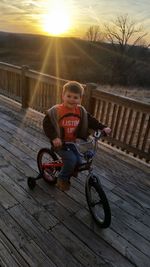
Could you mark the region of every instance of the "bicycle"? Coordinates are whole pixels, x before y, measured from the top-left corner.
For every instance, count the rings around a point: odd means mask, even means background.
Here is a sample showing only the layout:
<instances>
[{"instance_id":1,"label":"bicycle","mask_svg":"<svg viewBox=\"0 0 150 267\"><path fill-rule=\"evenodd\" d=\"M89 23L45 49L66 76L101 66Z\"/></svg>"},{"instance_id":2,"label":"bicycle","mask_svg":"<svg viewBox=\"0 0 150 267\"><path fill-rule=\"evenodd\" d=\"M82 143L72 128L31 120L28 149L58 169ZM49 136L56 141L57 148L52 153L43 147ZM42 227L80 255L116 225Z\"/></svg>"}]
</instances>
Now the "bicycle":
<instances>
[{"instance_id":1,"label":"bicycle","mask_svg":"<svg viewBox=\"0 0 150 267\"><path fill-rule=\"evenodd\" d=\"M85 193L88 206L91 214L95 222L102 228L106 228L110 226L111 220L111 210L105 193L102 187L99 177L94 174L92 164L94 157L95 157L98 145L98 140L104 135L103 131L97 131L89 141L76 143L71 143L69 142L65 143L65 147L71 149L70 145L73 146L77 153L83 160L83 162L77 166L76 165L75 172L77 174L83 171L87 170L88 174L86 178L85 187ZM51 185L56 184L57 180L57 176L60 171L63 164L62 160L54 150L53 148L49 149L50 148L43 148L38 151L37 157L37 163L39 171L39 175L35 178L29 176L27 182L30 189L34 189L36 184L36 180L42 178ZM80 149L88 145L92 145L92 149ZM76 177L77 175L72 174Z\"/></svg>"}]
</instances>

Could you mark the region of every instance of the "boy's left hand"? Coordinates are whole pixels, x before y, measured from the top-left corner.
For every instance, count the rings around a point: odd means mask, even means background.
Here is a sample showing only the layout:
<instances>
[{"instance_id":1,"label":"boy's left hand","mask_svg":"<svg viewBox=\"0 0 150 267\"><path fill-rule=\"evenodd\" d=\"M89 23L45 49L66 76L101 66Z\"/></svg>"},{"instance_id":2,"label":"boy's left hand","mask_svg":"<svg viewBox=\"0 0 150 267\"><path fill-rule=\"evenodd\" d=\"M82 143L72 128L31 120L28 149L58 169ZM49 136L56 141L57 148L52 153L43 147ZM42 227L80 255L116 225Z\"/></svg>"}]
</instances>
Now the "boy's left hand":
<instances>
[{"instance_id":1,"label":"boy's left hand","mask_svg":"<svg viewBox=\"0 0 150 267\"><path fill-rule=\"evenodd\" d=\"M111 131L112 130L108 127L106 127L102 130L106 133L107 136L110 135Z\"/></svg>"}]
</instances>

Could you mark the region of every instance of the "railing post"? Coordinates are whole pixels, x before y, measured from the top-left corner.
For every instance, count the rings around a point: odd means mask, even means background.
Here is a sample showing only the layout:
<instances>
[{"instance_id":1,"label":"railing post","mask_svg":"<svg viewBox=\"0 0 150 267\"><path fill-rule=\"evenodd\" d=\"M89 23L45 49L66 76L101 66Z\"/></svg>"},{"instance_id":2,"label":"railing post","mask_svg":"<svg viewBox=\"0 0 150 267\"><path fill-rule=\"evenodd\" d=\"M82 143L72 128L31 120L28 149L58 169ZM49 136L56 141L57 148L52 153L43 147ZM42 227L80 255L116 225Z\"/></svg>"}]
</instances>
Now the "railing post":
<instances>
[{"instance_id":1,"label":"railing post","mask_svg":"<svg viewBox=\"0 0 150 267\"><path fill-rule=\"evenodd\" d=\"M28 77L27 79L26 74L29 69L29 67L25 65L22 66L21 77L21 84L22 100L22 108L26 108L25 109L29 107L30 95L28 81Z\"/></svg>"},{"instance_id":2,"label":"railing post","mask_svg":"<svg viewBox=\"0 0 150 267\"><path fill-rule=\"evenodd\" d=\"M84 107L85 107L88 112L92 114L93 110L92 95L92 91L97 88L97 84L95 83L87 83L85 89L84 95L82 103Z\"/></svg>"}]
</instances>

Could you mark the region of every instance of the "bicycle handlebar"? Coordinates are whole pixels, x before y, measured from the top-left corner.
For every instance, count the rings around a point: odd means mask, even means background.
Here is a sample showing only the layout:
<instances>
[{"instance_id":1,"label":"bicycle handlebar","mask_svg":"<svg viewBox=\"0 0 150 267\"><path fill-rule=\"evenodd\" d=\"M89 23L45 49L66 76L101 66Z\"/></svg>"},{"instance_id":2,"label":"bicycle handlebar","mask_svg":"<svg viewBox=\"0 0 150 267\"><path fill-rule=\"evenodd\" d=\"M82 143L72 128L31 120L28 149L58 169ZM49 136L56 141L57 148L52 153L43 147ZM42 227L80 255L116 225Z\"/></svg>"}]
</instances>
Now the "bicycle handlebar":
<instances>
[{"instance_id":1,"label":"bicycle handlebar","mask_svg":"<svg viewBox=\"0 0 150 267\"><path fill-rule=\"evenodd\" d=\"M107 135L106 134L103 130L98 130L94 132L93 136L96 141L97 141L101 138ZM78 143L76 142L64 142L64 144L69 144L80 145L84 145L92 143L93 140L91 138L91 140Z\"/></svg>"},{"instance_id":2,"label":"bicycle handlebar","mask_svg":"<svg viewBox=\"0 0 150 267\"><path fill-rule=\"evenodd\" d=\"M83 157L84 153L81 153L78 148L78 147L84 145L82 146L94 143L94 147L93 150L95 153L96 149L98 140L102 137L106 136L106 133L105 132L101 130L96 130L98 131L95 131L93 135L94 139L94 142L92 138L88 141L80 142L81 143L74 142L76 143L72 142L65 142L64 145L69 145L74 146L77 151L81 157L82 155Z\"/></svg>"}]
</instances>

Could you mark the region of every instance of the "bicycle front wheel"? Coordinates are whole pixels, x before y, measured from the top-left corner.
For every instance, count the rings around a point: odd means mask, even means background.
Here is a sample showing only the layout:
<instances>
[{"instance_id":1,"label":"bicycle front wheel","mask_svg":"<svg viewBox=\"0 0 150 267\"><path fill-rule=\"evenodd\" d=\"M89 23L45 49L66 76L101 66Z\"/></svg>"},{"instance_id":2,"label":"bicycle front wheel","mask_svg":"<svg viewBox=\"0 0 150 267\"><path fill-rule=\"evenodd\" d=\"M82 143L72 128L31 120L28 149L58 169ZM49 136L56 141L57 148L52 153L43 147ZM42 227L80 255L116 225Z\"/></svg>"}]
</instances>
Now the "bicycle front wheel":
<instances>
[{"instance_id":1,"label":"bicycle front wheel","mask_svg":"<svg viewBox=\"0 0 150 267\"><path fill-rule=\"evenodd\" d=\"M55 161L59 160L59 159L56 153L55 153L51 150L47 148L43 148L38 152L37 157L37 163L39 171L42 175L43 179L48 183L51 184L55 184L57 181L57 176L60 171L61 167L53 167L51 163L53 163ZM49 164L50 162L51 166L45 167L44 166L45 164Z\"/></svg>"},{"instance_id":2,"label":"bicycle front wheel","mask_svg":"<svg viewBox=\"0 0 150 267\"><path fill-rule=\"evenodd\" d=\"M101 228L108 228L111 222L111 212L109 204L105 193L104 190L103 190L99 180L95 175L90 175L92 176L88 176L86 181L85 188L86 197L90 213L95 221Z\"/></svg>"}]
</instances>

